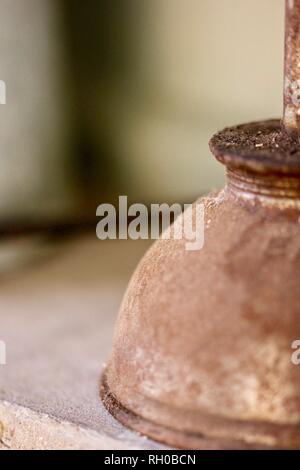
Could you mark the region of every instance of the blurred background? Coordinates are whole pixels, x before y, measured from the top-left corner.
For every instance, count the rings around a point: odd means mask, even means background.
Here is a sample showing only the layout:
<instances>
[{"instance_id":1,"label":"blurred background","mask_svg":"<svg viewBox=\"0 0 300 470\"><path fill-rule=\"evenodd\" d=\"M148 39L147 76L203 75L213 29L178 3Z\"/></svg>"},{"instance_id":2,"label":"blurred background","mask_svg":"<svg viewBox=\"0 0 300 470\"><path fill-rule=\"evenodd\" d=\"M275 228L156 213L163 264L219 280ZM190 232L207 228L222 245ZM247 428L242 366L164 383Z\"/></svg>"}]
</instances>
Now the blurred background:
<instances>
[{"instance_id":1,"label":"blurred background","mask_svg":"<svg viewBox=\"0 0 300 470\"><path fill-rule=\"evenodd\" d=\"M6 104L0 106L0 340L6 341L8 366L0 368L0 400L28 407L54 417L100 430L108 418L100 419L99 376L110 351L113 326L124 291L136 264L152 242L147 240L99 241L96 237L96 208L103 202L118 203L118 195L127 195L130 203L190 203L203 194L224 184L224 170L209 153L208 142L213 133L227 126L249 121L282 116L284 19L284 0L0 0L0 79L6 82ZM44 425L38 428L38 446L43 445L41 430Z\"/></svg>"},{"instance_id":2,"label":"blurred background","mask_svg":"<svg viewBox=\"0 0 300 470\"><path fill-rule=\"evenodd\" d=\"M208 141L212 134L225 126L258 119L281 116L282 106L284 11L284 0L86 0L0 0L0 79L7 83L7 105L0 105L0 231L2 235L70 227L96 226L95 208L102 202L116 202L118 195L128 195L130 202L191 202L200 195L224 184L224 171L209 153Z\"/></svg>"}]
</instances>

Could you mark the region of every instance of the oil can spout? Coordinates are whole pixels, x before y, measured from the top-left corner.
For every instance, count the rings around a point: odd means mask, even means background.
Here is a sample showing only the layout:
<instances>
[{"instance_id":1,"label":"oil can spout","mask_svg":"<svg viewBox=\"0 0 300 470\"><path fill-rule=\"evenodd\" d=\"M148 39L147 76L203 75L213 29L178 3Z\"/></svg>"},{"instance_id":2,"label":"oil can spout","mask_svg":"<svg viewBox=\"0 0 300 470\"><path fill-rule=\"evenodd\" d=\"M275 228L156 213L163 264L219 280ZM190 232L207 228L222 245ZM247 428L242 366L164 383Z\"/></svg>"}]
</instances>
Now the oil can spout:
<instances>
[{"instance_id":1,"label":"oil can spout","mask_svg":"<svg viewBox=\"0 0 300 470\"><path fill-rule=\"evenodd\" d=\"M290 132L296 132L300 134L300 0L286 0L286 15L285 38L285 60L284 83L284 109L283 124L285 129Z\"/></svg>"}]
</instances>

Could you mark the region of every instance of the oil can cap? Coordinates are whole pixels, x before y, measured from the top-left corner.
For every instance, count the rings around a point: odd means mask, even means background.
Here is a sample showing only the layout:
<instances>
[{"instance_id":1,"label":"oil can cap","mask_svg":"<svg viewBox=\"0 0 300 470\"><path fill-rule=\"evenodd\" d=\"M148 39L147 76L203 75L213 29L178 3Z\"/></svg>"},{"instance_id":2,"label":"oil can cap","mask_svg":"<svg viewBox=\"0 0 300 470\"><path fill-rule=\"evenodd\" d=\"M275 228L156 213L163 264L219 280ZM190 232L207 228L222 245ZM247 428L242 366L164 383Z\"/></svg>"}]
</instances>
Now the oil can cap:
<instances>
[{"instance_id":1,"label":"oil can cap","mask_svg":"<svg viewBox=\"0 0 300 470\"><path fill-rule=\"evenodd\" d=\"M226 128L213 136L210 142L210 148L216 159L231 169L238 169L261 174L281 174L297 176L300 178L300 135L293 133L289 133L284 130L280 120L271 120L255 122Z\"/></svg>"}]
</instances>

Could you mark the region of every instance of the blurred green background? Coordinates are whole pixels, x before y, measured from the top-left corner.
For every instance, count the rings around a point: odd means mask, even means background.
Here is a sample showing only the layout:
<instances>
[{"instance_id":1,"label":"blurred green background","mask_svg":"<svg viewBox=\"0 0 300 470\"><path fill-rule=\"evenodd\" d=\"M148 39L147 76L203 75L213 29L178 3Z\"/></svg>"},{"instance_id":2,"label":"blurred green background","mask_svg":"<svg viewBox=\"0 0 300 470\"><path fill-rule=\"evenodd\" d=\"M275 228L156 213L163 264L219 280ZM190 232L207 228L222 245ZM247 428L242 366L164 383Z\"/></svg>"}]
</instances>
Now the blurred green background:
<instances>
[{"instance_id":1,"label":"blurred green background","mask_svg":"<svg viewBox=\"0 0 300 470\"><path fill-rule=\"evenodd\" d=\"M0 78L7 84L7 104L0 106L0 220L3 231L7 226L26 227L79 221L94 221L96 208L101 202L115 201L119 195L126 194L131 202L192 202L197 196L224 184L224 170L210 155L208 141L212 134L225 126L258 119L280 116L282 111L284 13L284 0L85 0L0 0Z\"/></svg>"}]
</instances>

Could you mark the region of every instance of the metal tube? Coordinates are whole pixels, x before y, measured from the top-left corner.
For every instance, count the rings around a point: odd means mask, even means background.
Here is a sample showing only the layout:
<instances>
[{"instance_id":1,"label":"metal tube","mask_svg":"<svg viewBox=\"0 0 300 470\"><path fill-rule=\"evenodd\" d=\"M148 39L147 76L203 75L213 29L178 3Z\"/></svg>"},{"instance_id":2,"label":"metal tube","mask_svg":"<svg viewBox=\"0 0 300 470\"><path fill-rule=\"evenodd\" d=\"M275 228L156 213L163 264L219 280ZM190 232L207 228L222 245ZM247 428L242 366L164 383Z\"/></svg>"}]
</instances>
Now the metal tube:
<instances>
[{"instance_id":1,"label":"metal tube","mask_svg":"<svg viewBox=\"0 0 300 470\"><path fill-rule=\"evenodd\" d=\"M284 112L283 123L286 130L300 132L300 0L286 0L286 21L285 44L285 75L284 98Z\"/></svg>"}]
</instances>

